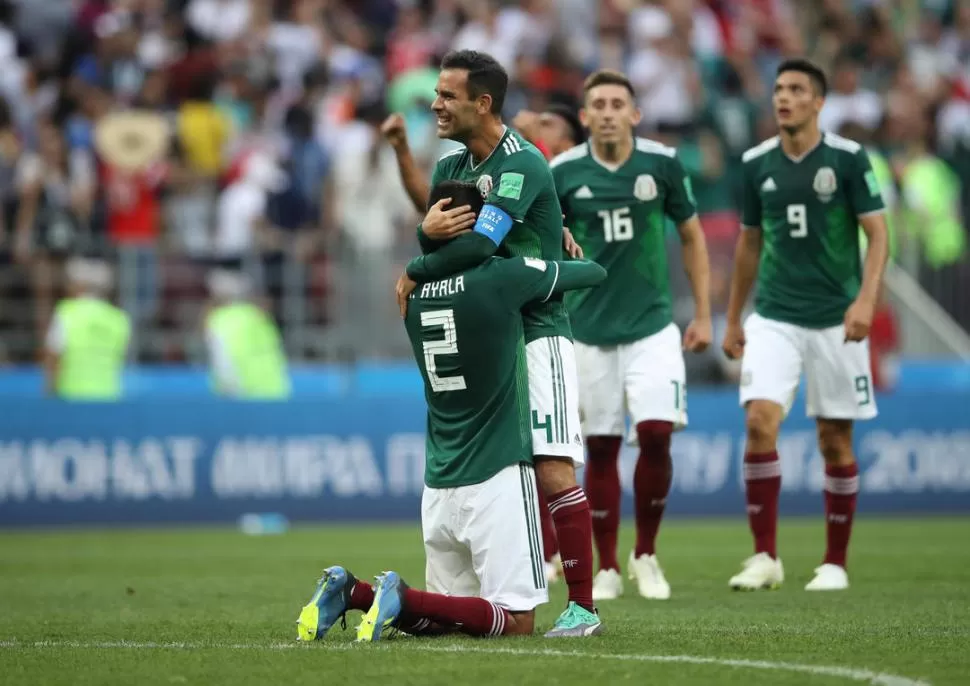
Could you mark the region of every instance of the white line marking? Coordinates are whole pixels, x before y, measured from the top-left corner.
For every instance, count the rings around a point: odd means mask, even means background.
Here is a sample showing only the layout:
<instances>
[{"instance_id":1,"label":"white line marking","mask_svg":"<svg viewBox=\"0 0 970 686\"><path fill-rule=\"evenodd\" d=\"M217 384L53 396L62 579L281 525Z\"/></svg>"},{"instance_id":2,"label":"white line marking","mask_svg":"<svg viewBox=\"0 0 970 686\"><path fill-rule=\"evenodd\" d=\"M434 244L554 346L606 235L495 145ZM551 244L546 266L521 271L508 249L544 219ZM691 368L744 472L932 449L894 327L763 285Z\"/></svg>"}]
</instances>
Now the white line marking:
<instances>
[{"instance_id":1,"label":"white line marking","mask_svg":"<svg viewBox=\"0 0 970 686\"><path fill-rule=\"evenodd\" d=\"M495 647L423 645L415 644L413 639L396 639L387 649L402 649L416 652L456 654L471 653L533 657L575 658L641 662L694 664L774 671L784 671L839 678L881 686L930 686L929 682L864 669L806 664L684 655L655 655L599 653L576 650L571 651L551 649L538 650ZM352 643L314 644L296 643L236 643L232 644L172 642L166 643L123 641L46 641L24 642L13 640L2 640L0 649L71 649L94 650L117 649L142 650L154 649L165 650L208 650L212 649L266 651L279 651L299 649L321 649L333 651L374 649L370 646L359 646Z\"/></svg>"}]
</instances>

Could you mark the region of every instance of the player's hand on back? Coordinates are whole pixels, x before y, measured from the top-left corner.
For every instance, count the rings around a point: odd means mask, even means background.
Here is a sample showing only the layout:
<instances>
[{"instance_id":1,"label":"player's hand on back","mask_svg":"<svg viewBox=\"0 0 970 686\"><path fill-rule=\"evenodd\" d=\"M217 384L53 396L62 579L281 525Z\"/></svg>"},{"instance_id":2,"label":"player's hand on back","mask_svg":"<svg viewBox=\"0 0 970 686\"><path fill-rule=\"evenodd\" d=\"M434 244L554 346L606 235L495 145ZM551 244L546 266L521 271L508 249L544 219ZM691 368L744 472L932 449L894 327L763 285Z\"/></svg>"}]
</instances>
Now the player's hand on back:
<instances>
[{"instance_id":1,"label":"player's hand on back","mask_svg":"<svg viewBox=\"0 0 970 686\"><path fill-rule=\"evenodd\" d=\"M875 304L861 298L857 298L846 311L844 319L845 342L856 342L864 340L869 334L874 315Z\"/></svg>"},{"instance_id":2,"label":"player's hand on back","mask_svg":"<svg viewBox=\"0 0 970 686\"><path fill-rule=\"evenodd\" d=\"M457 236L470 231L476 222L476 215L468 204L448 209L444 208L451 203L451 198L442 198L430 208L422 223L422 230L425 235L435 240L449 240Z\"/></svg>"},{"instance_id":3,"label":"player's hand on back","mask_svg":"<svg viewBox=\"0 0 970 686\"><path fill-rule=\"evenodd\" d=\"M710 318L695 318L688 326L685 332L683 343L684 349L694 353L700 353L707 349L712 341L712 324Z\"/></svg>"},{"instance_id":4,"label":"player's hand on back","mask_svg":"<svg viewBox=\"0 0 970 686\"><path fill-rule=\"evenodd\" d=\"M382 135L395 150L407 147L408 143L405 122L401 114L395 113L387 117L381 126L380 130Z\"/></svg>"},{"instance_id":5,"label":"player's hand on back","mask_svg":"<svg viewBox=\"0 0 970 686\"><path fill-rule=\"evenodd\" d=\"M736 360L741 358L743 354L745 343L745 336L743 328L740 323L728 323L722 345L722 349L729 359Z\"/></svg>"},{"instance_id":6,"label":"player's hand on back","mask_svg":"<svg viewBox=\"0 0 970 686\"><path fill-rule=\"evenodd\" d=\"M582 248L575 240L569 229L564 226L563 229L563 244L564 250L572 259L582 259L584 255Z\"/></svg>"},{"instance_id":7,"label":"player's hand on back","mask_svg":"<svg viewBox=\"0 0 970 686\"><path fill-rule=\"evenodd\" d=\"M409 277L406 269L399 278L396 285L395 290L400 313L402 318L406 317L408 300L411 293L415 290L417 283Z\"/></svg>"}]
</instances>

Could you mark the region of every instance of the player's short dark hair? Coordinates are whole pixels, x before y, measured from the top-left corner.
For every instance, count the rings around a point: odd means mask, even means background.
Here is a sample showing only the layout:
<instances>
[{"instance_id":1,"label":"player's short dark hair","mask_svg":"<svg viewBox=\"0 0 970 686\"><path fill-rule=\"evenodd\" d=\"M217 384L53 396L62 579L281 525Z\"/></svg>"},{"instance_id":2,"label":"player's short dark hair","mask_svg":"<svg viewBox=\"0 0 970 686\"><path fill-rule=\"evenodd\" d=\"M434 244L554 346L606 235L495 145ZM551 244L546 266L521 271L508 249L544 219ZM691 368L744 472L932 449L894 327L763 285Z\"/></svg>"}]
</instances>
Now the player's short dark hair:
<instances>
[{"instance_id":1,"label":"player's short dark hair","mask_svg":"<svg viewBox=\"0 0 970 686\"><path fill-rule=\"evenodd\" d=\"M591 74L585 81L583 85L583 94L585 98L592 89L601 85L616 85L624 87L629 93L631 98L635 99L636 95L632 84L628 77L622 73L618 71L607 69L601 69Z\"/></svg>"},{"instance_id":2,"label":"player's short dark hair","mask_svg":"<svg viewBox=\"0 0 970 686\"><path fill-rule=\"evenodd\" d=\"M485 204L481 194L475 183L453 180L442 180L430 190L428 201L428 209L445 197L453 199L448 207L459 207L463 205L469 205L476 216Z\"/></svg>"},{"instance_id":3,"label":"player's short dark hair","mask_svg":"<svg viewBox=\"0 0 970 686\"><path fill-rule=\"evenodd\" d=\"M490 55L475 50L457 50L448 53L442 58L440 69L459 69L467 71L467 89L469 95L473 100L486 94L491 96L492 102L490 113L497 115L501 114L504 104L508 87L508 75L504 68Z\"/></svg>"},{"instance_id":4,"label":"player's short dark hair","mask_svg":"<svg viewBox=\"0 0 970 686\"><path fill-rule=\"evenodd\" d=\"M811 61L801 58L796 58L783 61L778 67L776 73L776 78L786 72L799 72L807 75L812 83L818 94L824 97L827 95L828 85L827 79L823 70Z\"/></svg>"},{"instance_id":5,"label":"player's short dark hair","mask_svg":"<svg viewBox=\"0 0 970 686\"><path fill-rule=\"evenodd\" d=\"M586 133L574 109L565 104L557 103L553 103L545 108L545 112L562 118L568 125L573 143L577 145L585 142L587 138Z\"/></svg>"}]
</instances>

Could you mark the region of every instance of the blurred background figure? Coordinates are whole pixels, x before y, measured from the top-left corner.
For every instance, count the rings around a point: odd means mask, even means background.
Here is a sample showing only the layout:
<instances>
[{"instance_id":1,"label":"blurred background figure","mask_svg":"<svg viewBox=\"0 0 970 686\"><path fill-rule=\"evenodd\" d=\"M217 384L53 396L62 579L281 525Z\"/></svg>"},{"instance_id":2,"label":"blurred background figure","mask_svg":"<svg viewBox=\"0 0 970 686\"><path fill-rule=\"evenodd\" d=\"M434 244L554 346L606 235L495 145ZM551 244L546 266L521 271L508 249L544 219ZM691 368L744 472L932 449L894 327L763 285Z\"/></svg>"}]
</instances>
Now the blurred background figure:
<instances>
[{"instance_id":1,"label":"blurred background figure","mask_svg":"<svg viewBox=\"0 0 970 686\"><path fill-rule=\"evenodd\" d=\"M290 396L290 384L285 356L279 332L271 317L252 300L253 293L250 278L238 270L226 269L215 269L208 275L208 285L211 296L211 308L206 316L204 330L214 391L221 396L239 399L281 400Z\"/></svg>"},{"instance_id":2,"label":"blurred background figure","mask_svg":"<svg viewBox=\"0 0 970 686\"><path fill-rule=\"evenodd\" d=\"M126 356L131 328L131 323L127 315L107 300L112 288L112 268L102 260L73 258L66 265L67 296L57 304L46 338L43 354L47 393L66 400L110 401L119 399L122 394L121 378Z\"/></svg>"}]
</instances>

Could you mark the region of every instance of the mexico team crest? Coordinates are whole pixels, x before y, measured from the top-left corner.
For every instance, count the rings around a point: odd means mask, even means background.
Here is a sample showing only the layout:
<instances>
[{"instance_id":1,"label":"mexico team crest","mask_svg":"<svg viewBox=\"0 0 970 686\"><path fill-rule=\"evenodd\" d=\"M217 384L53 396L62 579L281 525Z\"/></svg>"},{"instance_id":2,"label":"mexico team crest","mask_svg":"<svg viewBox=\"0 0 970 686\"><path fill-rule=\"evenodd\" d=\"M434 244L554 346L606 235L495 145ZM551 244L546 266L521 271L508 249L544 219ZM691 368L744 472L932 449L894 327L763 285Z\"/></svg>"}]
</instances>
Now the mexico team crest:
<instances>
[{"instance_id":1,"label":"mexico team crest","mask_svg":"<svg viewBox=\"0 0 970 686\"><path fill-rule=\"evenodd\" d=\"M655 199L658 194L657 185L652 175L646 174L637 176L634 187L634 195L638 200L645 201L649 201Z\"/></svg>"},{"instance_id":2,"label":"mexico team crest","mask_svg":"<svg viewBox=\"0 0 970 686\"><path fill-rule=\"evenodd\" d=\"M819 198L822 202L828 202L838 187L835 173L833 169L829 167L821 167L818 171L814 179L813 186L813 190L818 194Z\"/></svg>"},{"instance_id":3,"label":"mexico team crest","mask_svg":"<svg viewBox=\"0 0 970 686\"><path fill-rule=\"evenodd\" d=\"M493 187L493 178L489 175L481 175L476 182L476 186L483 198L487 198Z\"/></svg>"}]
</instances>

